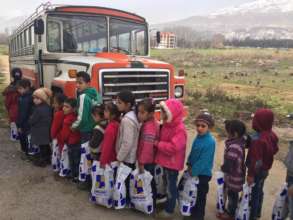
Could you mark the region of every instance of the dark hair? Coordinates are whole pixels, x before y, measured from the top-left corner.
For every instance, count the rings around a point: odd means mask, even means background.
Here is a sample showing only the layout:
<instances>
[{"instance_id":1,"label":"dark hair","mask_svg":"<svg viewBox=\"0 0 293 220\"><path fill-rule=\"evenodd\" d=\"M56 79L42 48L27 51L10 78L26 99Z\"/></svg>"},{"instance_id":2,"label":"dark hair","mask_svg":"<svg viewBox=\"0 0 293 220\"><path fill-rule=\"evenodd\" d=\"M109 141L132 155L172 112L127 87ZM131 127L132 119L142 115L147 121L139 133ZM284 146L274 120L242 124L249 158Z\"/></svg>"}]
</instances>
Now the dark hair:
<instances>
[{"instance_id":1,"label":"dark hair","mask_svg":"<svg viewBox=\"0 0 293 220\"><path fill-rule=\"evenodd\" d=\"M249 147L251 142L251 138L247 133L246 125L241 121L239 120L227 120L223 123L225 123L225 128L228 133L234 136L237 135L239 137L243 137L245 139L246 143L246 147Z\"/></svg>"},{"instance_id":2,"label":"dark hair","mask_svg":"<svg viewBox=\"0 0 293 220\"><path fill-rule=\"evenodd\" d=\"M143 106L145 110L149 113L155 112L156 104L154 100L155 99L150 98L146 98L144 99L138 103L137 107L137 111L139 106Z\"/></svg>"},{"instance_id":3,"label":"dark hair","mask_svg":"<svg viewBox=\"0 0 293 220\"><path fill-rule=\"evenodd\" d=\"M69 104L72 108L76 108L77 106L77 100L74 98L67 98L64 102L64 103Z\"/></svg>"},{"instance_id":4,"label":"dark hair","mask_svg":"<svg viewBox=\"0 0 293 220\"><path fill-rule=\"evenodd\" d=\"M91 80L90 76L87 72L83 71L79 71L78 73L77 71L76 77L78 78L82 78L85 83L89 83Z\"/></svg>"},{"instance_id":5,"label":"dark hair","mask_svg":"<svg viewBox=\"0 0 293 220\"><path fill-rule=\"evenodd\" d=\"M30 88L31 86L31 82L27 79L22 79L17 82L17 87L21 87L27 89L25 88Z\"/></svg>"},{"instance_id":6,"label":"dark hair","mask_svg":"<svg viewBox=\"0 0 293 220\"><path fill-rule=\"evenodd\" d=\"M103 104L98 104L100 105L94 105L91 110L91 113L94 115L98 114L101 118L104 118L104 110L105 108Z\"/></svg>"},{"instance_id":7,"label":"dark hair","mask_svg":"<svg viewBox=\"0 0 293 220\"><path fill-rule=\"evenodd\" d=\"M63 93L59 93L55 94L54 98L57 102L59 105L63 104L67 98Z\"/></svg>"},{"instance_id":8,"label":"dark hair","mask_svg":"<svg viewBox=\"0 0 293 220\"><path fill-rule=\"evenodd\" d=\"M114 120L119 121L121 113L119 111L117 105L113 104L115 103L110 102L108 103L107 104L106 102L105 109L109 111L111 116L113 119Z\"/></svg>"},{"instance_id":9,"label":"dark hair","mask_svg":"<svg viewBox=\"0 0 293 220\"><path fill-rule=\"evenodd\" d=\"M130 104L132 108L135 104L135 98L134 94L130 91L128 90L124 90L126 91L122 91L117 94L117 97L122 101L126 103L130 103Z\"/></svg>"}]
</instances>

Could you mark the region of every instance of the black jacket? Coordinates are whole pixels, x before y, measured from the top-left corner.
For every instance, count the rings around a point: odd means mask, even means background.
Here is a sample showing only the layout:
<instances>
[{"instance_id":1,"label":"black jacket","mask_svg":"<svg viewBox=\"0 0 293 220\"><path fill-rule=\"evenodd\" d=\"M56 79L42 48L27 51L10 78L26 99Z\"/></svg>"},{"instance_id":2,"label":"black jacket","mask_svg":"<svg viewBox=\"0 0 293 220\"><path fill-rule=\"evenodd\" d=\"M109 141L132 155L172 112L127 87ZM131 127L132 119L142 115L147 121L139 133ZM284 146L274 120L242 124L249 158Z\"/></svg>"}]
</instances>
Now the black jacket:
<instances>
[{"instance_id":1,"label":"black jacket","mask_svg":"<svg viewBox=\"0 0 293 220\"><path fill-rule=\"evenodd\" d=\"M17 127L20 128L25 131L28 131L30 127L28 122L33 110L33 105L32 92L30 91L20 96L18 100L18 113L16 123Z\"/></svg>"},{"instance_id":2,"label":"black jacket","mask_svg":"<svg viewBox=\"0 0 293 220\"><path fill-rule=\"evenodd\" d=\"M32 116L31 116L29 121L31 128L31 140L32 144L39 145L46 145L50 143L50 131L52 119L52 108L48 105L44 103L41 104L36 106L34 109Z\"/></svg>"}]
</instances>

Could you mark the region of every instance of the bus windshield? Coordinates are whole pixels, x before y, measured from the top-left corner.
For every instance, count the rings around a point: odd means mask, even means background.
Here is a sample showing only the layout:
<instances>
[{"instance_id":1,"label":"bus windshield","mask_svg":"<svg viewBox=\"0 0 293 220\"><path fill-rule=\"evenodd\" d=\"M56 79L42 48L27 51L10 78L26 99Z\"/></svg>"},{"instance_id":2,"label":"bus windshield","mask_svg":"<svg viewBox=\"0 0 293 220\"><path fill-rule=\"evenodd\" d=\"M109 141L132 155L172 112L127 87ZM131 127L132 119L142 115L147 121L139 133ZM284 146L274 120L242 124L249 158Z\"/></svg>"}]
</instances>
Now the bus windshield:
<instances>
[{"instance_id":1,"label":"bus windshield","mask_svg":"<svg viewBox=\"0 0 293 220\"><path fill-rule=\"evenodd\" d=\"M108 37L107 22L106 17L98 16L74 15L48 15L47 24L47 48L49 52L80 53L84 52L88 53L107 52L115 52L133 55L147 55L148 51L147 32L146 24L139 24L127 21L116 19L109 19L109 35ZM110 47L108 49L108 38Z\"/></svg>"}]
</instances>

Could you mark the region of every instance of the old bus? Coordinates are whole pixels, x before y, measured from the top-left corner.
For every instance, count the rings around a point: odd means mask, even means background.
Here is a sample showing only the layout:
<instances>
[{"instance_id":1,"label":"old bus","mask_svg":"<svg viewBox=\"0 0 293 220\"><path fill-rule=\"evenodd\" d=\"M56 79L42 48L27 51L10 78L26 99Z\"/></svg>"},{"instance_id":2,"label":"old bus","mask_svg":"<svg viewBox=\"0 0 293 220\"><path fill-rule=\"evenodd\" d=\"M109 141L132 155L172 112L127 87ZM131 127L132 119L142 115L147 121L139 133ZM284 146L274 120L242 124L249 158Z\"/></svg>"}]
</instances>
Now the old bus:
<instances>
[{"instance_id":1,"label":"old bus","mask_svg":"<svg viewBox=\"0 0 293 220\"><path fill-rule=\"evenodd\" d=\"M67 96L72 97L76 95L75 82L75 76L78 71L87 71L91 76L91 86L95 87L101 94L104 101L113 99L118 91L128 89L134 92L137 101L147 97L152 97L157 101L165 100L171 97L182 98L184 94L184 76L175 73L172 65L167 63L151 59L150 55L148 24L144 18L135 14L119 10L101 7L81 6L55 6L48 3L41 5L27 20L14 31L9 40L10 52L10 71L21 71L23 77L30 80L35 88L42 86L50 88L55 92L64 92Z\"/></svg>"}]
</instances>

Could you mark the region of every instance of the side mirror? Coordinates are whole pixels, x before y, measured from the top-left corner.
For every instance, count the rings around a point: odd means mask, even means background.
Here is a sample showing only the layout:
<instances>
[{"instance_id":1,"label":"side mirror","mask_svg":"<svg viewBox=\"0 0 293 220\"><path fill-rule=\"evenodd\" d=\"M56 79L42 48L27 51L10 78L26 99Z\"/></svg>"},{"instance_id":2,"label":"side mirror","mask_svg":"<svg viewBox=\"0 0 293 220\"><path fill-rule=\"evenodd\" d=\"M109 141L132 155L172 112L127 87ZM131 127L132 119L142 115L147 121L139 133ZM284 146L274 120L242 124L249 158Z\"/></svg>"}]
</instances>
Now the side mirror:
<instances>
[{"instance_id":1,"label":"side mirror","mask_svg":"<svg viewBox=\"0 0 293 220\"><path fill-rule=\"evenodd\" d=\"M160 44L161 40L161 33L159 30L156 34L156 38L157 44Z\"/></svg>"},{"instance_id":2,"label":"side mirror","mask_svg":"<svg viewBox=\"0 0 293 220\"><path fill-rule=\"evenodd\" d=\"M34 32L36 35L40 35L44 34L44 21L41 19L36 19L34 22Z\"/></svg>"}]
</instances>

